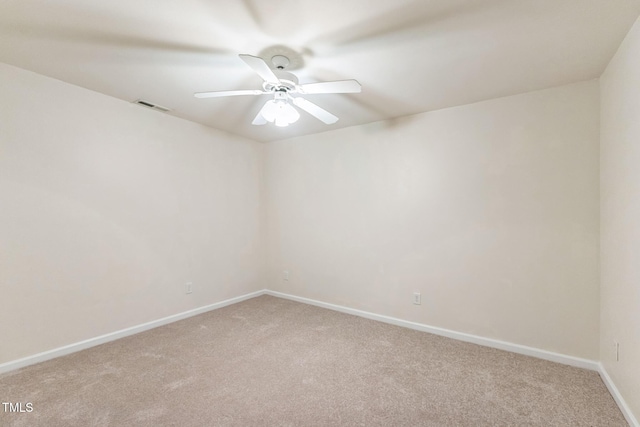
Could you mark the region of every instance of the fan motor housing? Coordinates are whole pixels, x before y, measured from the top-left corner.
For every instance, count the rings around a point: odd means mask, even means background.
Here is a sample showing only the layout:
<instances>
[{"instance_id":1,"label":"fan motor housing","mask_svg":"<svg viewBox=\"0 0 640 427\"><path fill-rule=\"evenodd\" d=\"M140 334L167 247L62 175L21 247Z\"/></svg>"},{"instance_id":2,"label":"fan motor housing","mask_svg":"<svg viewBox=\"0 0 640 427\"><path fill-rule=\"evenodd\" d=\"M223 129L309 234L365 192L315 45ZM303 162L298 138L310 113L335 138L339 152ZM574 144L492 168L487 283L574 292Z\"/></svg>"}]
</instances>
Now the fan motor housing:
<instances>
[{"instance_id":1,"label":"fan motor housing","mask_svg":"<svg viewBox=\"0 0 640 427\"><path fill-rule=\"evenodd\" d=\"M280 81L280 84L276 84L267 82L263 83L263 87L265 91L274 92L280 90L284 90L288 92L292 92L296 90L296 85L298 85L298 80L296 76L291 73L277 69L273 71Z\"/></svg>"}]
</instances>

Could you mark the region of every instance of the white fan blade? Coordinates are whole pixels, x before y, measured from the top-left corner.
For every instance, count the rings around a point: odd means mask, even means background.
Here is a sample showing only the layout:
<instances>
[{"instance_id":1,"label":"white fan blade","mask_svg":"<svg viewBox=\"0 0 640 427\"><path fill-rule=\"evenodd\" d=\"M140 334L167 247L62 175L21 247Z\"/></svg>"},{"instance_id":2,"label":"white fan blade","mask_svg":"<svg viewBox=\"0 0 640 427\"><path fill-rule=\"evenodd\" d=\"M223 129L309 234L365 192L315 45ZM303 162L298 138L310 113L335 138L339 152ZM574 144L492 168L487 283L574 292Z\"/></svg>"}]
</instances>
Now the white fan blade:
<instances>
[{"instance_id":1,"label":"white fan blade","mask_svg":"<svg viewBox=\"0 0 640 427\"><path fill-rule=\"evenodd\" d=\"M340 81L336 81L324 82L305 84L297 86L298 92L304 94L315 94L338 93L357 93L361 92L361 85L355 80L342 80Z\"/></svg>"},{"instance_id":2,"label":"white fan blade","mask_svg":"<svg viewBox=\"0 0 640 427\"><path fill-rule=\"evenodd\" d=\"M337 117L313 103L301 97L297 97L292 99L294 104L308 113L320 120L326 124L332 124L338 122L338 117Z\"/></svg>"},{"instance_id":3,"label":"white fan blade","mask_svg":"<svg viewBox=\"0 0 640 427\"><path fill-rule=\"evenodd\" d=\"M203 92L193 94L197 98L204 98L223 97L229 96L252 95L259 95L269 93L265 91L259 90L236 90L232 91L225 91Z\"/></svg>"},{"instance_id":4,"label":"white fan blade","mask_svg":"<svg viewBox=\"0 0 640 427\"><path fill-rule=\"evenodd\" d=\"M265 108L266 108L267 104L265 102L265 104L258 113L252 122L252 125L263 125L267 123L267 121L264 117L262 113Z\"/></svg>"},{"instance_id":5,"label":"white fan blade","mask_svg":"<svg viewBox=\"0 0 640 427\"><path fill-rule=\"evenodd\" d=\"M240 54L239 57L261 77L265 82L272 83L280 83L280 81L273 71L268 65L262 58L249 55L245 54Z\"/></svg>"}]
</instances>

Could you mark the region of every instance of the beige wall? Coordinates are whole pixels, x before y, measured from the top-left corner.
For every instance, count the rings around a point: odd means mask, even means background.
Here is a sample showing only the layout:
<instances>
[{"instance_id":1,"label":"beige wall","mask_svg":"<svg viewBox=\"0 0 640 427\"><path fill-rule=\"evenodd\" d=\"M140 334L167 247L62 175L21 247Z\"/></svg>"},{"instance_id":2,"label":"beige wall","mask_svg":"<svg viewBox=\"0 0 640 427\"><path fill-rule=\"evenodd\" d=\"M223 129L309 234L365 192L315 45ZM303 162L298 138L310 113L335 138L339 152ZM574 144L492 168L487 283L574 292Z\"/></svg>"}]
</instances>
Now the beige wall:
<instances>
[{"instance_id":1,"label":"beige wall","mask_svg":"<svg viewBox=\"0 0 640 427\"><path fill-rule=\"evenodd\" d=\"M267 287L299 295L441 327L591 359L598 359L598 176L598 111L597 82L589 82L264 145L232 136L3 64L0 68L3 125L0 129L0 303L1 363ZM422 292L423 305L411 305L412 292ZM263 225L265 213L270 237L266 251ZM194 282L194 294L184 295L186 281ZM269 274L264 273L264 253L269 253ZM280 279L284 269L290 270L290 282Z\"/></svg>"},{"instance_id":2,"label":"beige wall","mask_svg":"<svg viewBox=\"0 0 640 427\"><path fill-rule=\"evenodd\" d=\"M601 182L601 358L604 366L633 412L636 418L640 420L640 21L638 19L601 78ZM615 342L620 343L620 359L616 362L615 353Z\"/></svg>"},{"instance_id":3,"label":"beige wall","mask_svg":"<svg viewBox=\"0 0 640 427\"><path fill-rule=\"evenodd\" d=\"M599 312L599 216L598 173L599 109L597 80L356 127L267 144L268 288L310 298L426 324L589 359L598 360ZM422 306L412 305L412 292L422 292ZM290 281L282 280L282 270L290 271Z\"/></svg>"},{"instance_id":4,"label":"beige wall","mask_svg":"<svg viewBox=\"0 0 640 427\"><path fill-rule=\"evenodd\" d=\"M236 137L0 63L0 269L0 363L5 362L264 288L264 255L262 174L264 145ZM186 295L183 287L188 280L194 282L194 293Z\"/></svg>"}]
</instances>

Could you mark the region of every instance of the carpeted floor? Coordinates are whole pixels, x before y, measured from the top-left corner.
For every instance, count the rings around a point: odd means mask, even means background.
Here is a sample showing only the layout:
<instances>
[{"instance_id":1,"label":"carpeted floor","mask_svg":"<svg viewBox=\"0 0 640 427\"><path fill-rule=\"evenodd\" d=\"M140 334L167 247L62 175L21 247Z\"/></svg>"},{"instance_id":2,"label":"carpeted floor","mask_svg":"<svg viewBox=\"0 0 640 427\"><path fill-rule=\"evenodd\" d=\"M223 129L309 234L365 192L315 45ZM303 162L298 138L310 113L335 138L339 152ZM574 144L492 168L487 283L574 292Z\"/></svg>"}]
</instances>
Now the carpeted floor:
<instances>
[{"instance_id":1,"label":"carpeted floor","mask_svg":"<svg viewBox=\"0 0 640 427\"><path fill-rule=\"evenodd\" d=\"M597 373L462 342L273 297L263 296L126 338L0 376L0 401L5 402L32 402L33 413L4 413L0 405L0 426L408 426L607 426L628 426Z\"/></svg>"}]
</instances>

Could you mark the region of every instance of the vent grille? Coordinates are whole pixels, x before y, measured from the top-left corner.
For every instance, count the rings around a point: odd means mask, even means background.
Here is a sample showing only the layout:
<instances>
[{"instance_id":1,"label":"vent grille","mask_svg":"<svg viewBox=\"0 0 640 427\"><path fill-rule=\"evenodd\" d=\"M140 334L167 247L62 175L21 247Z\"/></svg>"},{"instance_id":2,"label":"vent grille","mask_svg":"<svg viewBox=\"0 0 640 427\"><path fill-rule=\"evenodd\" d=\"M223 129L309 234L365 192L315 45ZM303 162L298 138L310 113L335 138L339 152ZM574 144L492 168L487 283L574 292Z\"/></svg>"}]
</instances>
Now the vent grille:
<instances>
[{"instance_id":1,"label":"vent grille","mask_svg":"<svg viewBox=\"0 0 640 427\"><path fill-rule=\"evenodd\" d=\"M137 104L145 107L163 112L169 112L172 110L170 109L150 102L145 100L139 99L132 102L135 104Z\"/></svg>"}]
</instances>

